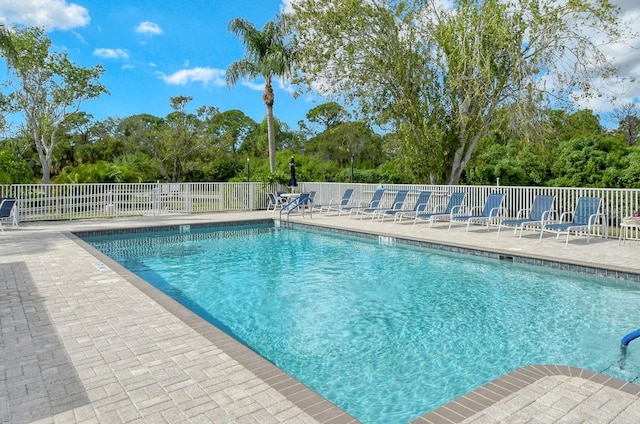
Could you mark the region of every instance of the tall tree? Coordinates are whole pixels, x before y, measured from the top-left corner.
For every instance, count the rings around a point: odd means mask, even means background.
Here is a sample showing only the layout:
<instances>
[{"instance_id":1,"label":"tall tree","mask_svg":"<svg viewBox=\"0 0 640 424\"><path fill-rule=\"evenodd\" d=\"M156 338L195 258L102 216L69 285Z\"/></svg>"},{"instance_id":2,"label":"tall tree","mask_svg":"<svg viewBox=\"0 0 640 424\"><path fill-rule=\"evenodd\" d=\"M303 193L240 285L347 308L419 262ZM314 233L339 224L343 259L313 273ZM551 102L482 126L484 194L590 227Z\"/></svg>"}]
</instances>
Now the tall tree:
<instances>
[{"instance_id":1,"label":"tall tree","mask_svg":"<svg viewBox=\"0 0 640 424\"><path fill-rule=\"evenodd\" d=\"M186 107L193 97L187 96L175 96L170 98L170 105L173 110L165 119L161 120L146 117L137 123L140 131L140 141L146 144L147 148L156 160L160 171L166 180L170 182L181 182L185 173L206 149L207 126L219 112L216 107L199 107L195 113L187 112Z\"/></svg>"},{"instance_id":2,"label":"tall tree","mask_svg":"<svg viewBox=\"0 0 640 424\"><path fill-rule=\"evenodd\" d=\"M15 60L17 53L12 39L10 30L2 23L0 23L0 54L6 59L9 66L11 66Z\"/></svg>"},{"instance_id":3,"label":"tall tree","mask_svg":"<svg viewBox=\"0 0 640 424\"><path fill-rule=\"evenodd\" d=\"M321 132L335 127L349 120L350 114L341 106L335 102L328 102L315 107L308 111L306 118L311 122L322 126Z\"/></svg>"},{"instance_id":4,"label":"tall tree","mask_svg":"<svg viewBox=\"0 0 640 424\"><path fill-rule=\"evenodd\" d=\"M209 132L219 139L222 147L226 152L236 153L238 149L249 135L254 131L258 124L242 112L238 110L232 110L218 113L214 118L209 128Z\"/></svg>"},{"instance_id":5,"label":"tall tree","mask_svg":"<svg viewBox=\"0 0 640 424\"><path fill-rule=\"evenodd\" d=\"M104 69L99 65L89 68L79 67L70 61L66 53L49 52L51 42L42 28L27 27L11 31L12 42L18 54L9 64L17 81L17 88L13 94L17 107L24 115L26 124L38 154L42 169L42 184L50 184L51 166L58 133L67 117L72 114L78 112L83 101L95 98L108 91L99 81L100 76L104 73Z\"/></svg>"},{"instance_id":6,"label":"tall tree","mask_svg":"<svg viewBox=\"0 0 640 424\"><path fill-rule=\"evenodd\" d=\"M441 182L456 184L481 139L499 119L507 119L530 133L540 127L541 111L551 100L569 99L576 94L587 96L598 93L592 83L594 77L607 78L615 75L615 69L601 50L608 43L618 41L625 30L617 17L618 9L607 0L574 0L567 2L552 0L453 0L449 2L426 0L398 1L392 0L299 0L292 4L294 11L289 18L294 28L294 43L299 59L296 81L349 105L379 125L390 124L402 137L404 155L407 163L417 175L425 175L432 183ZM598 43L592 42L594 32L598 35ZM506 108L509 114L498 114Z\"/></svg>"},{"instance_id":7,"label":"tall tree","mask_svg":"<svg viewBox=\"0 0 640 424\"><path fill-rule=\"evenodd\" d=\"M619 122L618 132L622 134L626 143L630 146L636 145L640 136L640 108L635 104L630 102L622 105L614 109L613 116Z\"/></svg>"},{"instance_id":8,"label":"tall tree","mask_svg":"<svg viewBox=\"0 0 640 424\"><path fill-rule=\"evenodd\" d=\"M248 21L239 17L230 21L228 29L241 40L245 47L245 58L232 63L226 71L226 78L228 86L233 86L242 78L255 78L261 75L265 80L265 87L262 98L267 110L267 115L270 171L275 173L275 139L273 109L275 98L272 83L273 77L290 78L294 62L294 56L290 45L286 42L287 34L286 26L282 20L278 20L267 22L261 31Z\"/></svg>"}]
</instances>

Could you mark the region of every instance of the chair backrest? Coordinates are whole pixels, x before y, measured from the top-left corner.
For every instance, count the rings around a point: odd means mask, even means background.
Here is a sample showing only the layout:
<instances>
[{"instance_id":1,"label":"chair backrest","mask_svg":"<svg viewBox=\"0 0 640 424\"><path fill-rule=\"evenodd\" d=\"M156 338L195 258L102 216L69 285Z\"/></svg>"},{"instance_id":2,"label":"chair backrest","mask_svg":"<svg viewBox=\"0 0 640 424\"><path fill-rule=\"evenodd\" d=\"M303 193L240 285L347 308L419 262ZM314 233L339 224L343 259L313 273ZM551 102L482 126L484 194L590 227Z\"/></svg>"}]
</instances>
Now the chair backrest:
<instances>
[{"instance_id":1,"label":"chair backrest","mask_svg":"<svg viewBox=\"0 0 640 424\"><path fill-rule=\"evenodd\" d=\"M590 216L598 213L601 205L602 199L598 197L579 197L574 213L572 223L581 225L585 225L589 224L589 220Z\"/></svg>"},{"instance_id":2,"label":"chair backrest","mask_svg":"<svg viewBox=\"0 0 640 424\"><path fill-rule=\"evenodd\" d=\"M300 193L298 197L297 198L297 203L300 204L306 204L311 202L311 198L310 193Z\"/></svg>"},{"instance_id":3,"label":"chair backrest","mask_svg":"<svg viewBox=\"0 0 640 424\"><path fill-rule=\"evenodd\" d=\"M5 218L9 217L14 206L16 201L16 199L10 198L6 198L0 202L0 218Z\"/></svg>"},{"instance_id":4,"label":"chair backrest","mask_svg":"<svg viewBox=\"0 0 640 424\"><path fill-rule=\"evenodd\" d=\"M385 190L386 189L380 189L380 188L375 191L371 200L369 204L369 207L378 207L384 194Z\"/></svg>"},{"instance_id":5,"label":"chair backrest","mask_svg":"<svg viewBox=\"0 0 640 424\"><path fill-rule=\"evenodd\" d=\"M450 196L449 200L444 212L446 214L450 214L454 208L459 208L462 204L466 196L466 192L455 192L450 195Z\"/></svg>"},{"instance_id":6,"label":"chair backrest","mask_svg":"<svg viewBox=\"0 0 640 424\"><path fill-rule=\"evenodd\" d=\"M413 208L413 211L422 211L426 210L426 206L429 200L431 195L431 191L423 191L421 192L420 192L416 201Z\"/></svg>"},{"instance_id":7,"label":"chair backrest","mask_svg":"<svg viewBox=\"0 0 640 424\"><path fill-rule=\"evenodd\" d=\"M490 193L486 200L482 211L481 216L486 217L490 217L491 211L497 208L500 208L504 198L504 193Z\"/></svg>"},{"instance_id":8,"label":"chair backrest","mask_svg":"<svg viewBox=\"0 0 640 424\"><path fill-rule=\"evenodd\" d=\"M391 208L394 209L402 209L408 193L408 190L398 190L396 194L396 196L392 204Z\"/></svg>"},{"instance_id":9,"label":"chair backrest","mask_svg":"<svg viewBox=\"0 0 640 424\"><path fill-rule=\"evenodd\" d=\"M267 193L269 200L272 205L276 205L277 204L276 195L273 193Z\"/></svg>"},{"instance_id":10,"label":"chair backrest","mask_svg":"<svg viewBox=\"0 0 640 424\"><path fill-rule=\"evenodd\" d=\"M530 214L530 219L539 221L545 218L545 214L548 214L552 209L553 204L555 200L555 195L536 195L532 204Z\"/></svg>"},{"instance_id":11,"label":"chair backrest","mask_svg":"<svg viewBox=\"0 0 640 424\"><path fill-rule=\"evenodd\" d=\"M349 203L354 191L354 189L346 189L341 200L340 205L341 206L345 206Z\"/></svg>"},{"instance_id":12,"label":"chair backrest","mask_svg":"<svg viewBox=\"0 0 640 424\"><path fill-rule=\"evenodd\" d=\"M312 202L313 202L316 194L316 191L310 191L309 194L309 201Z\"/></svg>"}]
</instances>

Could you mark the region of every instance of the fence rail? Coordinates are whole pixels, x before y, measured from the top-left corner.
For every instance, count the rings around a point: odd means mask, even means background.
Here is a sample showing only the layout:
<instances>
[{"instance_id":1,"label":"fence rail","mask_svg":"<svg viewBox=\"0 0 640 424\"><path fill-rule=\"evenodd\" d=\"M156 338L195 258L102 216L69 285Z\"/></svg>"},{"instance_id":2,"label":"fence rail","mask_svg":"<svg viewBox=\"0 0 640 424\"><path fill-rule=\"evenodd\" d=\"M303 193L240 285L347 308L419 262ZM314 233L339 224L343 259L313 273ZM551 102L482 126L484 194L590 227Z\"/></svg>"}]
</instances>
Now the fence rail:
<instances>
[{"instance_id":1,"label":"fence rail","mask_svg":"<svg viewBox=\"0 0 640 424\"><path fill-rule=\"evenodd\" d=\"M40 184L0 185L0 197L15 197L18 201L19 221L65 220L133 216L153 216L215 212L258 210L267 209L268 201L266 193L276 191L279 187L257 183L209 183L203 183L78 184L44 185ZM578 198L582 196L594 196L603 198L602 212L606 215L611 234L616 235L623 218L640 209L640 189L576 188L493 186L407 185L384 185L390 203L396 189L409 189L412 194L426 189L432 192L431 203L446 202L447 196L455 191L465 191L467 195L466 207L482 206L487 195L492 192L501 192L505 194L504 205L509 216L515 216L518 210L529 207L537 194L556 195L555 209L558 216L563 212L573 210ZM315 203L325 204L340 199L345 189L353 188L356 201L366 203L378 185L372 184L361 184L306 182L300 184L299 191L316 191ZM628 228L627 238L640 239L638 228Z\"/></svg>"}]
</instances>

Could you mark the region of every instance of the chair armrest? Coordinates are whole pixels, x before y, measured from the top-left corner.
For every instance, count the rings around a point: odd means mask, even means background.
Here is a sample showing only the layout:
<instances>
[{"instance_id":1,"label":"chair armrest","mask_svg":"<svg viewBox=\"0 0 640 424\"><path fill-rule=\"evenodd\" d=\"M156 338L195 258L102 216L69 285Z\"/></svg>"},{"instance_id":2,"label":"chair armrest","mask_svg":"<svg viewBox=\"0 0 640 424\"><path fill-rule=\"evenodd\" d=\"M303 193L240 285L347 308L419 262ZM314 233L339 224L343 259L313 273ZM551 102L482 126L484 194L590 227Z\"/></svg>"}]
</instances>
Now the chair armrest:
<instances>
[{"instance_id":1,"label":"chair armrest","mask_svg":"<svg viewBox=\"0 0 640 424\"><path fill-rule=\"evenodd\" d=\"M506 209L502 207L496 207L498 208L493 208L491 209L489 214L489 218L497 217L501 215L505 215L506 213Z\"/></svg>"},{"instance_id":2,"label":"chair armrest","mask_svg":"<svg viewBox=\"0 0 640 424\"><path fill-rule=\"evenodd\" d=\"M516 219L524 219L529 217L531 212L531 209L529 208L523 208L517 211Z\"/></svg>"},{"instance_id":3,"label":"chair armrest","mask_svg":"<svg viewBox=\"0 0 640 424\"><path fill-rule=\"evenodd\" d=\"M565 217L569 216L571 217L573 216L573 212L563 212L560 217L559 221L564 223Z\"/></svg>"},{"instance_id":4,"label":"chair armrest","mask_svg":"<svg viewBox=\"0 0 640 424\"><path fill-rule=\"evenodd\" d=\"M590 215L588 222L588 226L590 227L596 225L596 220L601 217L603 218L603 221L598 224L599 225L604 225L605 215L604 213L598 213Z\"/></svg>"},{"instance_id":5,"label":"chair armrest","mask_svg":"<svg viewBox=\"0 0 640 424\"><path fill-rule=\"evenodd\" d=\"M462 206L460 205L458 206L454 206L451 210L450 215L452 216L456 214L459 214L462 208Z\"/></svg>"}]
</instances>

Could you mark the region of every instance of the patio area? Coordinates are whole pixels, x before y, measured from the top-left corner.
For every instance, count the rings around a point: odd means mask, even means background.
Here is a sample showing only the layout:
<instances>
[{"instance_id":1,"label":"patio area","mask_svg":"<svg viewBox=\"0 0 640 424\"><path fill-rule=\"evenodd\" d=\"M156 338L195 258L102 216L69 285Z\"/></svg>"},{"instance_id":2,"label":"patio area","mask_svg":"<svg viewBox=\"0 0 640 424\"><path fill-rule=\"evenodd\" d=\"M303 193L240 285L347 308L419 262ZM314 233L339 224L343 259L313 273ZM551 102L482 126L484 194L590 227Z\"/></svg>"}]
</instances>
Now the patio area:
<instances>
[{"instance_id":1,"label":"patio area","mask_svg":"<svg viewBox=\"0 0 640 424\"><path fill-rule=\"evenodd\" d=\"M252 212L25 223L18 229L7 228L0 235L0 368L0 423L177 423L184 422L225 423L353 423L357 421L262 358L93 249L78 242L71 232L156 226L269 219L278 218L276 213ZM525 422L636 423L640 414L640 387L584 370L545 364L516 370L414 421L418 423L472 423ZM640 242L630 241L620 245L617 239L571 237L568 245L549 234L538 244L538 234L526 233L521 240L506 230L497 238L496 231L474 226L467 235L460 226L448 231L444 223L429 229L427 224L393 223L314 214L312 218L292 217L293 222L402 238L532 259L544 264L573 264L628 276L640 275Z\"/></svg>"}]
</instances>

